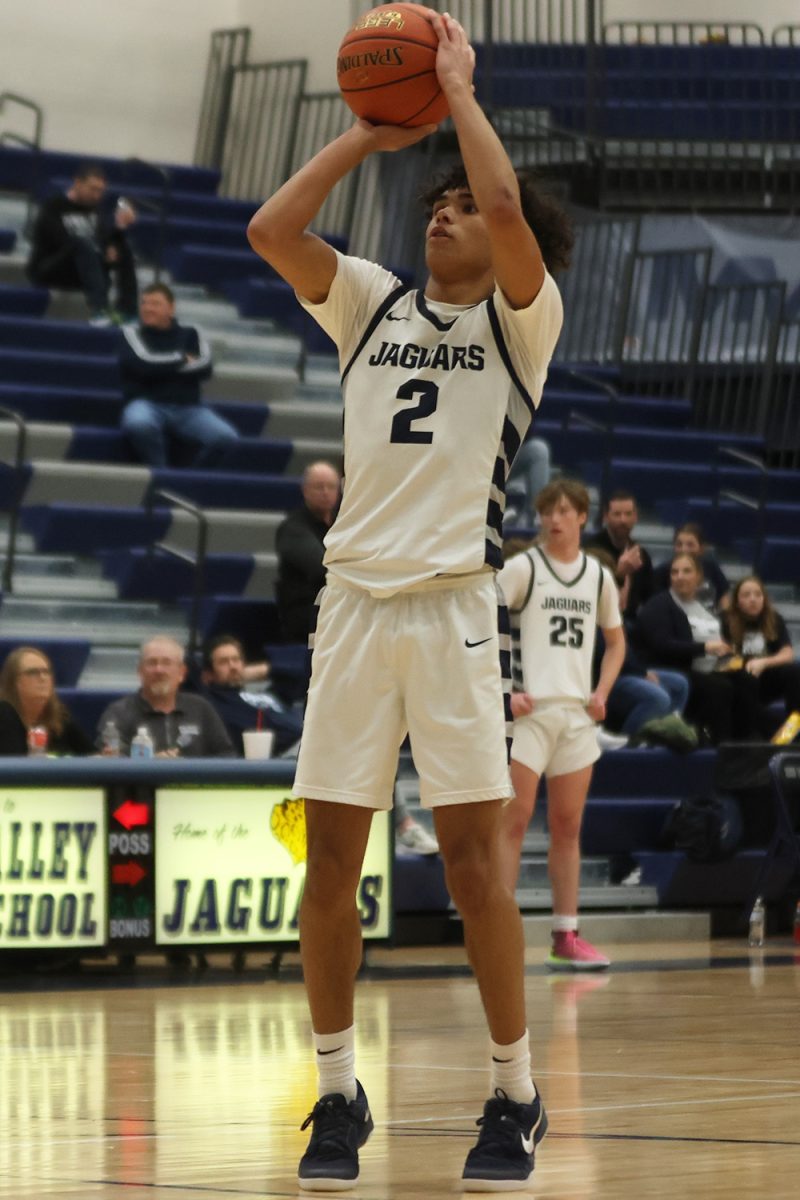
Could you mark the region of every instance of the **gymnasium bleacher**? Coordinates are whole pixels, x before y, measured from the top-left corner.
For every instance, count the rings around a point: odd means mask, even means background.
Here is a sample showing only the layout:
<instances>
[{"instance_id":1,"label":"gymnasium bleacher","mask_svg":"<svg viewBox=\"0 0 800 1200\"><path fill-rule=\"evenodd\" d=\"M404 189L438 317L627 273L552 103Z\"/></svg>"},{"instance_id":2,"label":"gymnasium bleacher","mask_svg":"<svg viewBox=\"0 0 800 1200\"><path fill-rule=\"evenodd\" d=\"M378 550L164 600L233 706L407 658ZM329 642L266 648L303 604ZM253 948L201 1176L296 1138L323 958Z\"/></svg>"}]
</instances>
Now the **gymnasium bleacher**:
<instances>
[{"instance_id":1,"label":"gymnasium bleacher","mask_svg":"<svg viewBox=\"0 0 800 1200\"><path fill-rule=\"evenodd\" d=\"M119 429L121 398L112 331L88 327L78 299L29 287L24 277L26 204L64 186L83 155L0 145L0 404L26 421L26 463L15 469L16 427L0 416L0 501L6 511L20 497L20 529L13 583L0 604L0 655L22 640L42 646L55 662L58 690L89 733L107 701L133 685L137 645L156 630L185 639L194 602L196 520L159 495L173 492L200 508L209 525L198 635L235 629L252 657L265 652L289 675L299 667L290 648L281 646L274 601L274 532L283 514L300 503L299 476L308 461L340 456L341 405L331 344L248 247L243 233L255 201L217 193L228 185L217 167L169 165L169 189L154 183L152 166L102 158L112 192L163 210L164 218L145 207L132 235L143 281L153 277L155 261L176 292L179 318L201 326L213 345L216 367L205 396L242 436L216 470L148 469L134 463ZM550 377L537 426L560 469L581 475L596 489L631 488L645 513L638 534L656 559L666 556L674 523L700 520L733 578L755 564L797 634L800 479L796 466L770 466L767 430L714 400L730 389L730 367L701 336L720 320L708 283L684 323L696 333L694 365L707 369L688 378L688 357L644 353L675 323L669 271L652 281L645 334L640 308L631 304L630 281L643 254L625 232L639 220L580 210L575 270L563 283L568 323ZM752 146L792 141L800 123L800 47L765 43L748 30L730 28L726 41L653 44L626 41L616 25L601 45L495 44L490 85L499 127L517 111L546 110L548 134L531 139L528 149L547 158L568 200L586 194L582 153L564 164L558 147L589 136L618 195L638 172L678 172L681 155L698 164L701 143L716 164L752 157ZM597 769L585 825L584 907L616 908L740 906L749 895L764 850L746 845L728 862L694 866L661 845L661 827L674 800L713 787L713 751L682 758L657 750L621 750L604 756ZM415 863L397 876L398 911L447 907L441 876L430 864ZM620 317L602 330L603 311L596 310L597 255L580 256L583 244L617 244L612 275ZM532 833L523 898L532 911L547 906L541 830ZM368 237L335 220L327 231L337 245L364 253ZM752 377L776 365L774 357L747 360L736 375L735 388L756 390ZM639 870L639 883L619 887L612 860L626 858ZM394 268L410 280L418 264L398 246ZM784 156L784 174L772 197L790 196L790 156ZM411 803L415 798L413 769L405 761L400 780ZM776 874L766 898L776 899L787 882ZM741 312L718 342L737 338ZM486 57L479 54L478 88L486 82ZM755 300L747 329L752 334L761 309ZM674 174L677 206L687 182ZM745 457L718 458L720 445ZM708 187L723 187L719 171Z\"/></svg>"}]
</instances>

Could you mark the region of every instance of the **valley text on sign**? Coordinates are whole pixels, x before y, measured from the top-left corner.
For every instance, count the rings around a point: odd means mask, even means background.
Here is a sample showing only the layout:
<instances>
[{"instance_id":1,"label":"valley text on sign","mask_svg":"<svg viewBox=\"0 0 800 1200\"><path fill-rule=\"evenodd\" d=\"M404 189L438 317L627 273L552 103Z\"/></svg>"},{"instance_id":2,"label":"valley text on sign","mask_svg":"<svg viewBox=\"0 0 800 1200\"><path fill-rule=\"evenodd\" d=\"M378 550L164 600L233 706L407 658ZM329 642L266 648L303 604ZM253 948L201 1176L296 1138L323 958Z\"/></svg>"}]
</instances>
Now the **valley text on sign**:
<instances>
[{"instance_id":1,"label":"valley text on sign","mask_svg":"<svg viewBox=\"0 0 800 1200\"><path fill-rule=\"evenodd\" d=\"M298 911L305 874L305 823L303 801L292 799L287 788L186 787L158 788L156 811L156 942L161 945L251 942L289 942L298 940ZM383 939L390 937L392 908L390 858L393 842L389 812L376 812L356 896L364 938Z\"/></svg>"},{"instance_id":2,"label":"valley text on sign","mask_svg":"<svg viewBox=\"0 0 800 1200\"><path fill-rule=\"evenodd\" d=\"M1 788L0 793L0 948L55 948L105 945L107 934L107 872L105 798L103 790L86 788Z\"/></svg>"}]
</instances>

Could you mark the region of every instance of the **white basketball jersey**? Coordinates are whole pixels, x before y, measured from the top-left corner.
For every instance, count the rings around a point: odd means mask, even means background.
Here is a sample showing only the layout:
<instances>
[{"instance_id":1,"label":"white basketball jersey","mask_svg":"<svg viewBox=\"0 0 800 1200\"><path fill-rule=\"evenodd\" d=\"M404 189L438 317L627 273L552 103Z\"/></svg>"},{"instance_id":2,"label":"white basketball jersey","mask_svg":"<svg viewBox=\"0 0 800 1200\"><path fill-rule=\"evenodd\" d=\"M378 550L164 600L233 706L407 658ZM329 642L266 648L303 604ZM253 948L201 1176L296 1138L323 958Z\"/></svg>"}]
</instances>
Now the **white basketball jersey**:
<instances>
[{"instance_id":1,"label":"white basketball jersey","mask_svg":"<svg viewBox=\"0 0 800 1200\"><path fill-rule=\"evenodd\" d=\"M341 255L328 299L321 305L305 305L339 346L344 398L344 494L339 514L326 539L325 566L331 575L381 598L431 581L500 567L505 489L509 469L541 396L548 362L561 328L561 296L549 275L531 307L516 313L508 307L499 291L486 301L466 307L429 302L421 291L407 292L395 277L377 265Z\"/></svg>"},{"instance_id":2,"label":"white basketball jersey","mask_svg":"<svg viewBox=\"0 0 800 1200\"><path fill-rule=\"evenodd\" d=\"M508 595L513 624L519 623L522 688L536 700L573 700L585 705L592 692L592 671L597 625L610 628L620 624L616 587L610 575L597 560L584 554L577 575L569 582L558 574L559 564L550 559L536 546L511 559L517 586L515 595ZM520 597L519 589L522 560L526 560L526 582ZM504 586L502 573L498 582Z\"/></svg>"}]
</instances>

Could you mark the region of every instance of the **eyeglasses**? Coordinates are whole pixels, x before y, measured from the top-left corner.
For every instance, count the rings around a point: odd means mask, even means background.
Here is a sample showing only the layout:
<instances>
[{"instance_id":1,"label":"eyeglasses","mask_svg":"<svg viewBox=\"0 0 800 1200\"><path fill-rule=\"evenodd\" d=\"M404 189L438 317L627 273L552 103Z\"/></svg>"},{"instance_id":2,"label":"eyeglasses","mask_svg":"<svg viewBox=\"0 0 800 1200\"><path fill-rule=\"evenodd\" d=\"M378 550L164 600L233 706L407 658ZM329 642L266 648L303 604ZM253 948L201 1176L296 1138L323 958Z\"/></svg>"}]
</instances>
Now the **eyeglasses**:
<instances>
[{"instance_id":1,"label":"eyeglasses","mask_svg":"<svg viewBox=\"0 0 800 1200\"><path fill-rule=\"evenodd\" d=\"M19 673L23 676L32 678L35 677L45 677L49 678L52 674L52 670L48 667L30 667L23 670Z\"/></svg>"}]
</instances>

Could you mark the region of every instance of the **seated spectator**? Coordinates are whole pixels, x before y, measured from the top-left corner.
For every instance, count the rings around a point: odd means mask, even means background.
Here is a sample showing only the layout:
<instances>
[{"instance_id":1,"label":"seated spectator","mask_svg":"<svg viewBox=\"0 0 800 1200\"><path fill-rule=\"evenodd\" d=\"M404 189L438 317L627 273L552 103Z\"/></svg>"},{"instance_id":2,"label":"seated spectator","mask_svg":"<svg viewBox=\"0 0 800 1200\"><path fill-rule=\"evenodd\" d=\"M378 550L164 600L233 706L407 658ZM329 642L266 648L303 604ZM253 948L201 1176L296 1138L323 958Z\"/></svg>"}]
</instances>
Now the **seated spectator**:
<instances>
[{"instance_id":1,"label":"seated spectator","mask_svg":"<svg viewBox=\"0 0 800 1200\"><path fill-rule=\"evenodd\" d=\"M137 458L151 467L168 466L173 447L185 455L188 450L191 467L204 467L217 464L227 448L239 440L236 430L201 401L201 382L209 378L212 372L211 350L202 333L193 327L180 325L175 318L175 300L171 289L163 284L154 284L144 289L140 304L140 323L124 326L120 333L119 362L125 406L122 416L122 428Z\"/></svg>"},{"instance_id":2,"label":"seated spectator","mask_svg":"<svg viewBox=\"0 0 800 1200\"><path fill-rule=\"evenodd\" d=\"M105 749L112 737L118 742L120 754L129 755L132 740L140 728L144 727L152 738L155 755L162 757L235 757L235 751L224 725L220 718L207 700L197 695L179 691L186 674L184 651L178 642L168 637L155 637L144 643L141 648L138 672L142 687L138 692L113 701L104 711L99 721L97 741L98 748Z\"/></svg>"},{"instance_id":3,"label":"seated spectator","mask_svg":"<svg viewBox=\"0 0 800 1200\"><path fill-rule=\"evenodd\" d=\"M524 498L521 509L516 508L513 504L507 505L504 516L504 527L509 528L519 524L531 529L537 527L538 519L535 503L537 495L549 483L551 475L551 461L549 444L539 437L529 437L521 446L513 462L507 481L507 491L521 490Z\"/></svg>"},{"instance_id":4,"label":"seated spectator","mask_svg":"<svg viewBox=\"0 0 800 1200\"><path fill-rule=\"evenodd\" d=\"M58 755L89 755L95 753L92 743L72 718L68 710L55 693L53 665L45 654L33 647L21 646L9 653L0 672L0 756L28 755L28 733L31 728L42 727L47 731L46 753Z\"/></svg>"},{"instance_id":5,"label":"seated spectator","mask_svg":"<svg viewBox=\"0 0 800 1200\"><path fill-rule=\"evenodd\" d=\"M341 496L341 476L329 462L319 461L306 467L302 479L303 507L289 514L276 531L276 549L278 557L279 577L276 592L280 621L284 636L288 642L306 642L313 626L316 597L325 583L324 552L324 539L333 522Z\"/></svg>"},{"instance_id":6,"label":"seated spectator","mask_svg":"<svg viewBox=\"0 0 800 1200\"><path fill-rule=\"evenodd\" d=\"M731 606L723 618L723 627L734 652L744 658L744 670L757 680L759 700L764 707L775 701L782 701L787 714L800 710L800 665L796 662L790 636L784 619L775 609L761 580L756 576L750 575L739 581L733 590ZM764 724L768 729L770 724L768 717Z\"/></svg>"},{"instance_id":7,"label":"seated spectator","mask_svg":"<svg viewBox=\"0 0 800 1200\"><path fill-rule=\"evenodd\" d=\"M603 527L599 531L585 539L585 549L600 548L606 550L613 558L615 565L615 575L620 591L620 603L625 621L629 622L654 592L652 561L646 549L633 540L632 533L638 519L638 513L635 498L629 491L617 490L607 500L603 514Z\"/></svg>"},{"instance_id":8,"label":"seated spectator","mask_svg":"<svg viewBox=\"0 0 800 1200\"><path fill-rule=\"evenodd\" d=\"M282 754L298 743L302 730L302 716L286 706L268 691L249 691L246 685L248 681L265 680L269 675L269 664L265 662L248 666L245 662L243 646L235 637L224 634L213 638L204 646L202 680L207 698L225 725L236 751L241 757L244 753L242 732L264 727L274 734L273 754Z\"/></svg>"},{"instance_id":9,"label":"seated spectator","mask_svg":"<svg viewBox=\"0 0 800 1200\"><path fill-rule=\"evenodd\" d=\"M646 668L640 661L632 645L628 639L623 664L607 698L605 724L597 731L601 749L615 749L642 734L644 727L673 717L682 718L689 692L689 683L685 674L660 668L657 673ZM587 548L587 553L596 558L613 574L615 561L608 552L597 546ZM604 645L602 633L599 629L595 652L594 673L598 675L600 658ZM685 722L679 719L678 732L686 736L690 731ZM618 740L608 730L619 731L624 737Z\"/></svg>"},{"instance_id":10,"label":"seated spectator","mask_svg":"<svg viewBox=\"0 0 800 1200\"><path fill-rule=\"evenodd\" d=\"M670 591L655 594L639 611L634 637L649 666L657 672L663 666L688 672L690 691L686 711L687 719L706 730L709 740L715 744L731 740L758 740L760 733L759 706L756 680L745 671L724 671L724 659L732 655L732 648L723 638L719 618L705 607L697 597L703 577L699 560L688 554L678 554L672 560Z\"/></svg>"},{"instance_id":11,"label":"seated spectator","mask_svg":"<svg viewBox=\"0 0 800 1200\"><path fill-rule=\"evenodd\" d=\"M92 324L109 325L116 319L135 320L137 304L137 283L133 256L126 237L126 229L137 219L133 207L123 199L118 200L113 216L105 210L106 176L100 164L87 163L79 167L68 192L46 199L38 212L31 238L31 249L27 270L32 283L39 286L82 291L86 297ZM113 276L116 286L115 311L110 305L110 291Z\"/></svg>"},{"instance_id":12,"label":"seated spectator","mask_svg":"<svg viewBox=\"0 0 800 1200\"><path fill-rule=\"evenodd\" d=\"M672 557L677 554L687 553L699 558L703 570L704 578L697 597L707 608L719 611L725 610L729 606L730 598L730 584L721 568L710 551L706 542L700 525L695 523L685 523L675 530L673 542L673 554L668 561L660 564L654 569L654 585L656 591L668 590L671 585L670 576Z\"/></svg>"}]
</instances>

